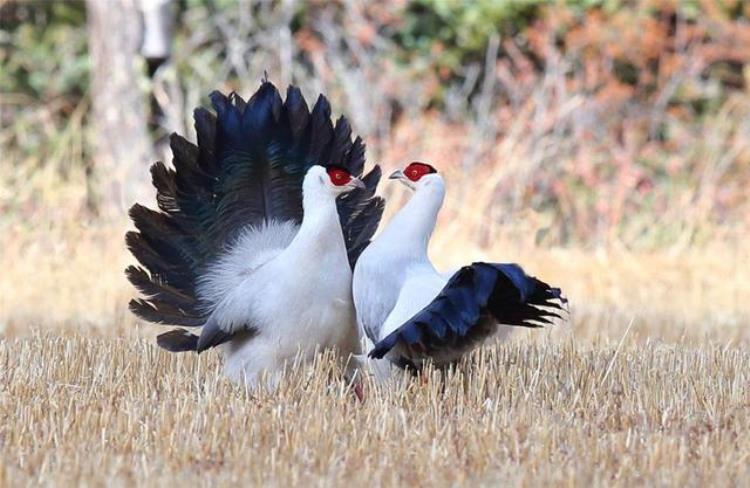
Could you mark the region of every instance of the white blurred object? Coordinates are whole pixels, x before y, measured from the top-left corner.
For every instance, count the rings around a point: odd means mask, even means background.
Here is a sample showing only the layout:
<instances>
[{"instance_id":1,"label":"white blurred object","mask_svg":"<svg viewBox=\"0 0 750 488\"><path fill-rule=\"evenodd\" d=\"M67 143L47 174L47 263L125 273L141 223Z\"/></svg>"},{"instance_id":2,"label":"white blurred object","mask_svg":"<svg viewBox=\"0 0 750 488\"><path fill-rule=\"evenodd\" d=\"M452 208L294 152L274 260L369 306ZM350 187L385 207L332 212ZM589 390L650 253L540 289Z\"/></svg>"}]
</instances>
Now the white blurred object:
<instances>
[{"instance_id":1,"label":"white blurred object","mask_svg":"<svg viewBox=\"0 0 750 488\"><path fill-rule=\"evenodd\" d=\"M169 58L171 53L171 44L174 25L174 15L173 0L140 0L140 5L143 17L143 38L141 48L141 53L146 59L156 61L160 64Z\"/></svg>"}]
</instances>

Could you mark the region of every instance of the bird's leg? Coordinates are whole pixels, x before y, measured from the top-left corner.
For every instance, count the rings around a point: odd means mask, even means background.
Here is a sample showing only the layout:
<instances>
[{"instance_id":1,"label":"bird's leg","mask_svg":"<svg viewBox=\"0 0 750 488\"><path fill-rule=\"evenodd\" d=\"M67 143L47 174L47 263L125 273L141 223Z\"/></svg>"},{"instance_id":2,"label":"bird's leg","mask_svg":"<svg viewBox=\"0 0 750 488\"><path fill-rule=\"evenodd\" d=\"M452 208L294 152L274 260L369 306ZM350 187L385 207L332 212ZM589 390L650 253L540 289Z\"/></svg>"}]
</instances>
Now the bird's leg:
<instances>
[{"instance_id":1,"label":"bird's leg","mask_svg":"<svg viewBox=\"0 0 750 488\"><path fill-rule=\"evenodd\" d=\"M345 374L345 378L347 379L349 388L359 402L364 402L364 388L362 380L362 374L361 370L353 368Z\"/></svg>"},{"instance_id":2,"label":"bird's leg","mask_svg":"<svg viewBox=\"0 0 750 488\"><path fill-rule=\"evenodd\" d=\"M360 403L364 403L364 387L361 381L357 381L357 382L353 384L353 392L355 396Z\"/></svg>"}]
</instances>

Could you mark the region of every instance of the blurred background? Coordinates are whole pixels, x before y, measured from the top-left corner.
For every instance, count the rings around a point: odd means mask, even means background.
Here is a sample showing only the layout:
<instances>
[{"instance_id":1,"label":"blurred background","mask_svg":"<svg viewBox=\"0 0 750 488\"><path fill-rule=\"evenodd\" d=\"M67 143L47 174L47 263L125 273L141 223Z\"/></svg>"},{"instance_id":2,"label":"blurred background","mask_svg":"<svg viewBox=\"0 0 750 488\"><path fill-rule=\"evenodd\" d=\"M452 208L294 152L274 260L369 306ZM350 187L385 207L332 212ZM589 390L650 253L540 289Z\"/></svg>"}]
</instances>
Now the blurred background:
<instances>
[{"instance_id":1,"label":"blurred background","mask_svg":"<svg viewBox=\"0 0 750 488\"><path fill-rule=\"evenodd\" d=\"M130 259L124 246L127 208L135 201L152 202L148 168L154 160L171 160L166 142L172 131L194 140L191 111L214 89L250 96L265 75L279 87L297 83L310 103L322 92L331 100L335 116L345 114L368 145L368 161L389 170L416 159L429 161L447 175L448 196L432 246L433 259L446 266L481 259L521 262L529 271L566 288L575 308L572 332L581 338L618 337L633 318L633 334L672 342L713 338L747 340L750 311L750 72L750 2L739 0L477 0L472 2L428 0L363 1L91 0L84 2L32 2L0 1L0 111L0 334L19 334L36 327L87 327L109 331L132 330L135 320L126 310L132 292L122 273ZM401 205L406 194L384 181L389 214Z\"/></svg>"}]
</instances>

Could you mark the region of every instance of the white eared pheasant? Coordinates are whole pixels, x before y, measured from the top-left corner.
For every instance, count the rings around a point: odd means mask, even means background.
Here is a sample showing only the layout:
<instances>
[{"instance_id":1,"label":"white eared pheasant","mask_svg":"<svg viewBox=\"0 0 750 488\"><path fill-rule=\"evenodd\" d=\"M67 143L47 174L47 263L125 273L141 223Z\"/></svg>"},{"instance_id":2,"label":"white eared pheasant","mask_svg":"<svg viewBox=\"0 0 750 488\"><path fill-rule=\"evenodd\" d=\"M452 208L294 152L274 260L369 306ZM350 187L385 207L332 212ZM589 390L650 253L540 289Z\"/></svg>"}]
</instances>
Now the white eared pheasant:
<instances>
[{"instance_id":1,"label":"white eared pheasant","mask_svg":"<svg viewBox=\"0 0 750 488\"><path fill-rule=\"evenodd\" d=\"M283 368L299 354L307 360L320 348L335 347L344 358L358 350L359 343L351 292L351 269L377 227L384 202L373 195L381 174L377 166L360 180L365 162L363 142L358 137L352 142L350 126L342 116L333 127L329 102L321 95L311 113L298 88L289 87L285 102L271 83L265 81L247 103L238 96L213 93L210 98L217 115L199 107L194 113L198 146L175 134L171 136L174 170L156 162L151 171L159 208L158 212L136 204L129 212L137 230L127 234L127 246L143 267L129 266L126 275L145 297L131 301L130 308L137 315L151 322L201 328L199 336L179 327L157 337L158 345L170 351L201 351L223 344L226 375L255 387L264 373L268 375L268 385L275 385Z\"/></svg>"},{"instance_id":2,"label":"white eared pheasant","mask_svg":"<svg viewBox=\"0 0 750 488\"><path fill-rule=\"evenodd\" d=\"M533 277L528 277L518 265L477 262L463 267L450 276L439 273L428 259L427 249L445 194L444 180L431 165L414 161L402 171L395 171L389 178L398 180L415 192L410 200L393 218L381 233L362 253L355 268L353 279L353 293L358 323L374 346L368 354L375 359L385 358L397 366L419 368L428 358L438 366L448 365L495 333L499 324L530 327L540 327L559 317L566 302L560 291ZM376 368L376 374L385 374L381 368Z\"/></svg>"}]
</instances>

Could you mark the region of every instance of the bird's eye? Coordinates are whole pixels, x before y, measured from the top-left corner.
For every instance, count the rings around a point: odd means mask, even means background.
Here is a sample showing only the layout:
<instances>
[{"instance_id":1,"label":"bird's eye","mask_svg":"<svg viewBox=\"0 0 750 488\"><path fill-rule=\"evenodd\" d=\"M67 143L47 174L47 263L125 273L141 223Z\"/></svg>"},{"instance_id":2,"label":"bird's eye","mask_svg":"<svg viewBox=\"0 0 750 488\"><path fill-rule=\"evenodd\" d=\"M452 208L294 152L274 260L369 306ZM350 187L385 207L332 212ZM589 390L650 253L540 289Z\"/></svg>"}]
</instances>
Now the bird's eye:
<instances>
[{"instance_id":1,"label":"bird's eye","mask_svg":"<svg viewBox=\"0 0 750 488\"><path fill-rule=\"evenodd\" d=\"M352 178L350 174L345 170L340 168L332 167L327 170L330 179L333 184L337 186L341 186L347 184Z\"/></svg>"},{"instance_id":2,"label":"bird's eye","mask_svg":"<svg viewBox=\"0 0 750 488\"><path fill-rule=\"evenodd\" d=\"M432 173L436 173L436 171L433 167L428 164L419 162L414 162L405 167L404 173L410 181L418 182L424 175Z\"/></svg>"}]
</instances>

